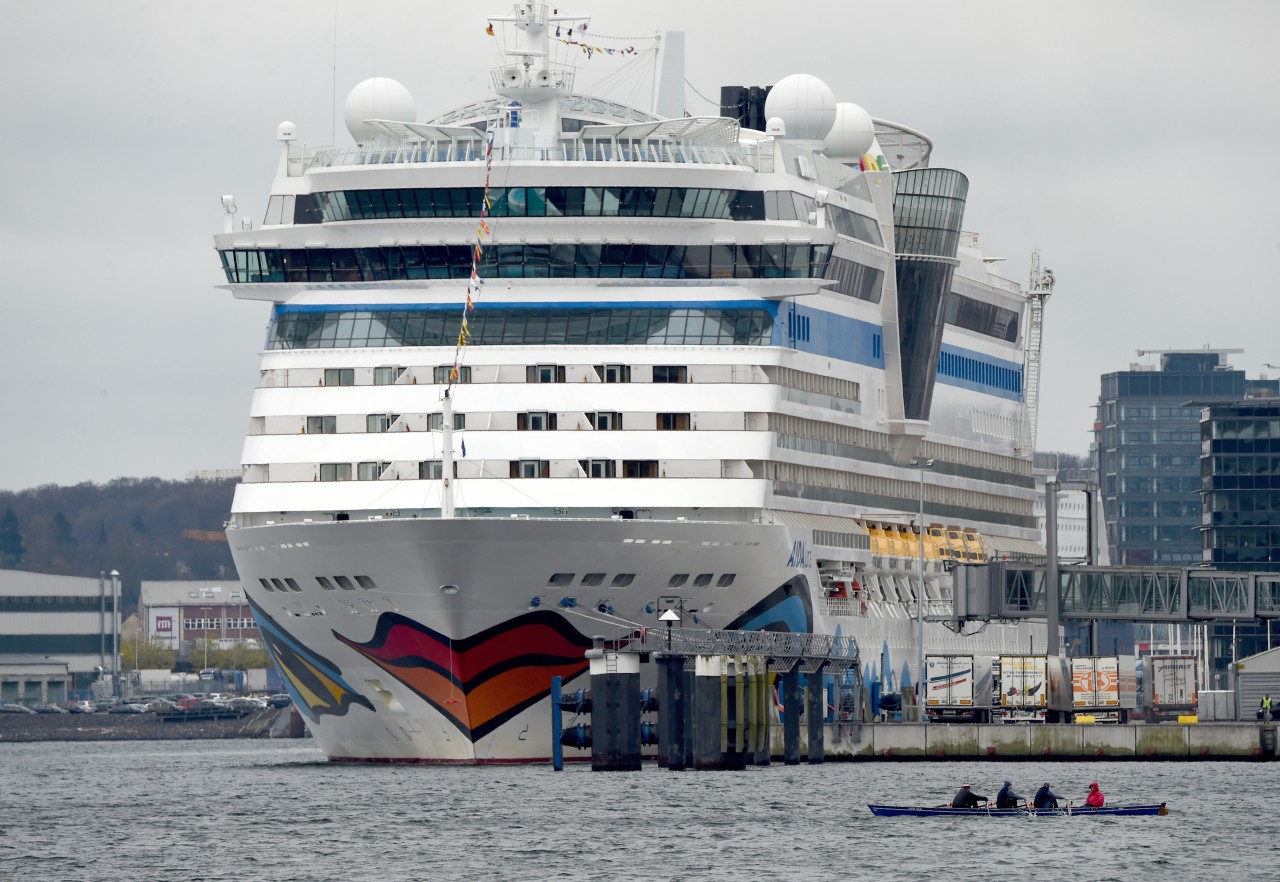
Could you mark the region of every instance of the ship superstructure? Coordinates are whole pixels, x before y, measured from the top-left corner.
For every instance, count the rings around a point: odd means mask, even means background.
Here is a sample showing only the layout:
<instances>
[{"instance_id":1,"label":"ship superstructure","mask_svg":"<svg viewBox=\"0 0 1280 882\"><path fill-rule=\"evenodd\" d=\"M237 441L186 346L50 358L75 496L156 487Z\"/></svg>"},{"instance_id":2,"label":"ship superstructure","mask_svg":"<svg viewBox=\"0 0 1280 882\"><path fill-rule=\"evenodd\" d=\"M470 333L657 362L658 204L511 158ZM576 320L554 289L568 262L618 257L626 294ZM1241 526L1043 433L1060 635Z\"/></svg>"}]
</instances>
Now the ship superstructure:
<instances>
[{"instance_id":1,"label":"ship superstructure","mask_svg":"<svg viewBox=\"0 0 1280 882\"><path fill-rule=\"evenodd\" d=\"M1021 450L1024 292L994 273L961 227L968 182L958 171L929 168L930 141L910 128L874 119L811 76L786 77L769 92L766 132L743 128L736 119L655 114L573 92L573 70L549 63L549 45L585 22L533 2L490 22L509 31L507 63L492 73L496 96L419 123L407 89L381 77L355 87L345 109L354 147L305 148L287 122L264 225L214 237L234 296L273 303L228 537L268 646L318 741L332 758L467 762L536 760L550 756L547 700L551 676L581 676L591 635L654 623L658 599L677 604L690 625L851 633L895 675L917 666L916 616L950 611L949 562L1037 552L1030 451ZM1031 634L1024 625L976 637L925 624L930 652L1012 648Z\"/></svg>"}]
</instances>

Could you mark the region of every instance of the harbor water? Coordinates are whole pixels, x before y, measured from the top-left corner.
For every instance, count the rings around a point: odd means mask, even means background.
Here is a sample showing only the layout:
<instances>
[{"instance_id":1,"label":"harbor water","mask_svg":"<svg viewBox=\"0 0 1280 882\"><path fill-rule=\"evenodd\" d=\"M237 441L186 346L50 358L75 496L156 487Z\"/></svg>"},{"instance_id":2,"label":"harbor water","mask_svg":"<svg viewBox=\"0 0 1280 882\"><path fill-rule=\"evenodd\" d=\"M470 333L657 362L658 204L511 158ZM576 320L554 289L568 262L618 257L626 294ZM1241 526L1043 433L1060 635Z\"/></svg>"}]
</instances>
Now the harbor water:
<instances>
[{"instance_id":1,"label":"harbor water","mask_svg":"<svg viewBox=\"0 0 1280 882\"><path fill-rule=\"evenodd\" d=\"M993 763L875 762L763 767L736 773L669 772L647 764L640 773L593 773L587 768L390 766L330 764L307 740L0 744L0 879L101 880L543 880L929 880L973 875L983 878L1109 880L1278 878L1280 872L1280 828L1273 801L1279 766L1254 762ZM943 804L963 782L992 798L1005 776L1025 795L1047 780L1058 794L1082 802L1089 781L1099 781L1110 802L1168 802L1169 816L1129 818L874 818L866 803Z\"/></svg>"}]
</instances>

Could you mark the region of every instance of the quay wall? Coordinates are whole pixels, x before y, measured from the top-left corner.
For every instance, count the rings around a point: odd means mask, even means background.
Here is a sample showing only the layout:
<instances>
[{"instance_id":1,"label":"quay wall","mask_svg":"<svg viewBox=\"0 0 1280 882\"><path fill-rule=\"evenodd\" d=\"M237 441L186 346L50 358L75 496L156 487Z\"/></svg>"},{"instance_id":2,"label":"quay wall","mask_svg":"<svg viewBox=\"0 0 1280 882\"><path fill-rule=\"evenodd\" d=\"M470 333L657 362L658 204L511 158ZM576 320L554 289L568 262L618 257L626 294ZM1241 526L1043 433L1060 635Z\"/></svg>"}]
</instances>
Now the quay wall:
<instances>
[{"instance_id":1,"label":"quay wall","mask_svg":"<svg viewBox=\"0 0 1280 882\"><path fill-rule=\"evenodd\" d=\"M1263 727L1252 723L1217 723L1141 725L1137 724L1102 726L1026 724L998 725L923 723L826 724L824 736L824 754L827 761L986 760L990 761L1063 760L1234 760L1275 759L1275 751L1263 751ZM778 758L783 752L781 727L774 726L771 733L771 753ZM802 754L807 757L807 744L802 733Z\"/></svg>"}]
</instances>

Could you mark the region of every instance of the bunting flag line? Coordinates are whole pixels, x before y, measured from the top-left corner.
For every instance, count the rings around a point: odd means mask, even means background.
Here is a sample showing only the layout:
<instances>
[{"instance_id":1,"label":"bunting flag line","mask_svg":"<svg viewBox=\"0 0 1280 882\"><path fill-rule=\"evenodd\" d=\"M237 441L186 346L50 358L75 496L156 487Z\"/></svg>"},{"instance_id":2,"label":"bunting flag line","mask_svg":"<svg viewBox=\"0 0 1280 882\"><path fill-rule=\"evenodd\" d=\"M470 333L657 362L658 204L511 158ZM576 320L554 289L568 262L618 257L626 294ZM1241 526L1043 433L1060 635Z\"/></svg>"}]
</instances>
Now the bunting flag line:
<instances>
[{"instance_id":1,"label":"bunting flag line","mask_svg":"<svg viewBox=\"0 0 1280 882\"><path fill-rule=\"evenodd\" d=\"M564 27L557 25L552 39L564 45L579 48L590 59L597 53L608 55L634 55L637 51L635 41L651 41L656 42L659 38L655 36L641 37L618 37L596 34L591 35L593 40L610 40L629 43L624 47L608 47L586 43L587 23L582 23L575 26ZM485 32L490 36L497 37L492 23L488 23Z\"/></svg>"},{"instance_id":2,"label":"bunting flag line","mask_svg":"<svg viewBox=\"0 0 1280 882\"><path fill-rule=\"evenodd\" d=\"M483 287L484 281L480 274L486 240L492 238L492 228L487 220L491 209L490 186L494 140L494 132L489 131L485 151L485 175L479 222L476 233L476 243L472 251L472 264L464 299L461 324L455 348L455 354L447 385L449 390L458 379L466 348L471 338L469 318L476 311L475 301Z\"/></svg>"}]
</instances>

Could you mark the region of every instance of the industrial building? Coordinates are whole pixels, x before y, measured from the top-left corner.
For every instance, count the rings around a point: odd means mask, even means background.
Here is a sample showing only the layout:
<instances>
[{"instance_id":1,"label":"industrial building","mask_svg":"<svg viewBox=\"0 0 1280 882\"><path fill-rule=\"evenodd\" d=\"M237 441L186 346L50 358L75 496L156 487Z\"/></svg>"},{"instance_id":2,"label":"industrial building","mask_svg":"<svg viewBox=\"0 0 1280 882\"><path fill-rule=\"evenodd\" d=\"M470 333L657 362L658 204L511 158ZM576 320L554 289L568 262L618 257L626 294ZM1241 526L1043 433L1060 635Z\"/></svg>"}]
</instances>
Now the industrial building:
<instances>
[{"instance_id":1,"label":"industrial building","mask_svg":"<svg viewBox=\"0 0 1280 882\"><path fill-rule=\"evenodd\" d=\"M167 647L182 652L197 640L208 640L224 648L249 640L258 641L259 634L243 588L239 581L141 581L139 612L143 640L161 640Z\"/></svg>"},{"instance_id":2,"label":"industrial building","mask_svg":"<svg viewBox=\"0 0 1280 882\"><path fill-rule=\"evenodd\" d=\"M13 570L0 570L0 700L27 703L60 700L72 691L86 690L99 675L120 670L117 653L119 620L116 610L120 587L118 574L104 574L100 579L52 575Z\"/></svg>"}]
</instances>

